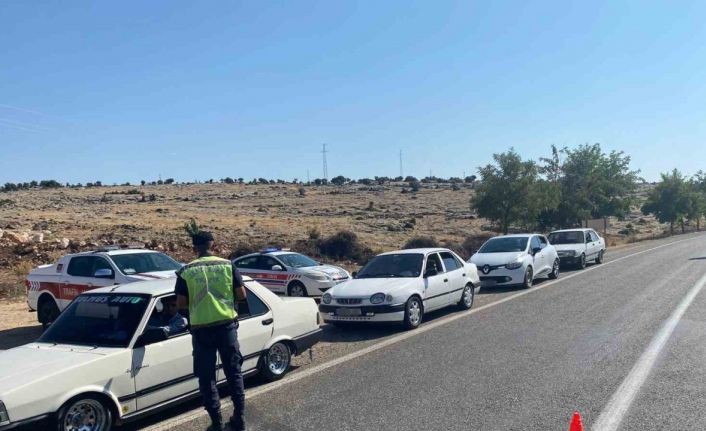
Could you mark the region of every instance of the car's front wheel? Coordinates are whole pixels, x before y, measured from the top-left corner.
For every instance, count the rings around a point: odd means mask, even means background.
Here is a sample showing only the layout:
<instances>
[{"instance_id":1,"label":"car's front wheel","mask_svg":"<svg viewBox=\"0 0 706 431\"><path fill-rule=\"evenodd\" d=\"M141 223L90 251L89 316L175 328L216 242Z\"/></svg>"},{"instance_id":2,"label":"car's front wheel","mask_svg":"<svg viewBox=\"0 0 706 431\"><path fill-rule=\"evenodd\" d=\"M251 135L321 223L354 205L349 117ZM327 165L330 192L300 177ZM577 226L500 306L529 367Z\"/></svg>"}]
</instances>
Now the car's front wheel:
<instances>
[{"instance_id":1,"label":"car's front wheel","mask_svg":"<svg viewBox=\"0 0 706 431\"><path fill-rule=\"evenodd\" d=\"M87 395L83 395L74 398L66 403L59 411L56 418L57 421L55 429L59 431L109 431L112 427L113 418L111 409L102 401L95 397Z\"/></svg>"},{"instance_id":2,"label":"car's front wheel","mask_svg":"<svg viewBox=\"0 0 706 431\"><path fill-rule=\"evenodd\" d=\"M416 296L411 296L408 300L405 306L404 321L404 325L406 329L416 329L421 324L423 317L423 304L420 298Z\"/></svg>"},{"instance_id":3,"label":"car's front wheel","mask_svg":"<svg viewBox=\"0 0 706 431\"><path fill-rule=\"evenodd\" d=\"M274 344L267 350L262 358L261 365L261 371L264 378L268 381L273 381L281 379L289 369L291 364L292 353L288 345L282 342L278 342Z\"/></svg>"},{"instance_id":4,"label":"car's front wheel","mask_svg":"<svg viewBox=\"0 0 706 431\"><path fill-rule=\"evenodd\" d=\"M553 265L552 270L549 275L550 280L551 279L556 279L559 277L560 271L560 260L556 258Z\"/></svg>"},{"instance_id":5,"label":"car's front wheel","mask_svg":"<svg viewBox=\"0 0 706 431\"><path fill-rule=\"evenodd\" d=\"M474 296L475 290L473 285L469 283L464 287L461 299L458 304L459 308L462 310L467 310L471 308L473 304L474 300Z\"/></svg>"},{"instance_id":6,"label":"car's front wheel","mask_svg":"<svg viewBox=\"0 0 706 431\"><path fill-rule=\"evenodd\" d=\"M586 262L586 258L585 254L581 254L581 256L579 257L577 265L579 269L585 269L587 265Z\"/></svg>"},{"instance_id":7,"label":"car's front wheel","mask_svg":"<svg viewBox=\"0 0 706 431\"><path fill-rule=\"evenodd\" d=\"M523 288L528 289L532 287L534 278L533 270L531 266L528 266L525 272L523 284Z\"/></svg>"}]
</instances>

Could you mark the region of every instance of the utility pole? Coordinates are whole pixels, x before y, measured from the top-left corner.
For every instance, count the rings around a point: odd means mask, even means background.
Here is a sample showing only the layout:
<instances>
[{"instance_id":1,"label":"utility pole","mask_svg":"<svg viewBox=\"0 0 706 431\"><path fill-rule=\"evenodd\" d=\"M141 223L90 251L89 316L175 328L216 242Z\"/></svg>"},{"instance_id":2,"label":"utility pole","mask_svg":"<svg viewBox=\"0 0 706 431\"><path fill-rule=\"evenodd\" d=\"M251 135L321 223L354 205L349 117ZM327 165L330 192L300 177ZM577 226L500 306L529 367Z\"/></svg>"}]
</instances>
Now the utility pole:
<instances>
[{"instance_id":1,"label":"utility pole","mask_svg":"<svg viewBox=\"0 0 706 431\"><path fill-rule=\"evenodd\" d=\"M309 169L307 169L307 177L306 175L307 180L307 184L310 184L310 176Z\"/></svg>"},{"instance_id":2,"label":"utility pole","mask_svg":"<svg viewBox=\"0 0 706 431\"><path fill-rule=\"evenodd\" d=\"M325 182L328 182L328 178L327 159L327 155L328 151L327 148L327 144L324 143L322 152L323 156L323 175Z\"/></svg>"},{"instance_id":3,"label":"utility pole","mask_svg":"<svg viewBox=\"0 0 706 431\"><path fill-rule=\"evenodd\" d=\"M400 148L399 155L400 173L400 177L404 178L403 163L403 154L401 149Z\"/></svg>"}]
</instances>

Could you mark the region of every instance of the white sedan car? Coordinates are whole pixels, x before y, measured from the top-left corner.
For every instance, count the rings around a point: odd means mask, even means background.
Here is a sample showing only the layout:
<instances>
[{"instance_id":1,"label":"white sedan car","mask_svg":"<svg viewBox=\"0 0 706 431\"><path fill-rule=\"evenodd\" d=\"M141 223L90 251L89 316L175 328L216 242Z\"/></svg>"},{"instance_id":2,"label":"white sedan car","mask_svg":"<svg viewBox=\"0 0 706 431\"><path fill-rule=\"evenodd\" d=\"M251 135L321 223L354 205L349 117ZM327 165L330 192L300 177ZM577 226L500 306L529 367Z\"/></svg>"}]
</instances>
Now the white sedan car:
<instances>
[{"instance_id":1,"label":"white sedan car","mask_svg":"<svg viewBox=\"0 0 706 431\"><path fill-rule=\"evenodd\" d=\"M567 229L552 232L548 235L548 239L557 251L562 264L570 264L582 269L586 268L587 261L593 261L598 264L602 263L606 247L605 239L601 237L592 229Z\"/></svg>"},{"instance_id":2,"label":"white sedan car","mask_svg":"<svg viewBox=\"0 0 706 431\"><path fill-rule=\"evenodd\" d=\"M469 261L477 266L480 272L481 286L486 287L500 285L520 285L526 288L532 287L534 280L541 277L558 278L560 269L560 261L556 250L543 235L533 234L520 234L494 237L485 242Z\"/></svg>"},{"instance_id":3,"label":"white sedan car","mask_svg":"<svg viewBox=\"0 0 706 431\"><path fill-rule=\"evenodd\" d=\"M319 309L325 322L333 323L350 322L401 322L408 329L414 329L420 325L425 313L448 306L457 305L462 309L471 309L474 298L474 290L480 283L475 265L466 263L453 252L442 248L431 248L427 249L412 249L385 253L377 256L364 266L354 279L336 286L324 294Z\"/></svg>"},{"instance_id":4,"label":"white sedan car","mask_svg":"<svg viewBox=\"0 0 706 431\"><path fill-rule=\"evenodd\" d=\"M255 253L236 258L233 262L242 274L249 276L273 291L291 296L320 296L332 287L349 279L350 275L345 269L331 265L322 264L302 254L279 249L266 249L259 253Z\"/></svg>"},{"instance_id":5,"label":"white sedan car","mask_svg":"<svg viewBox=\"0 0 706 431\"><path fill-rule=\"evenodd\" d=\"M78 296L36 342L0 353L0 431L29 423L36 430L41 422L49 422L49 428L65 431L107 431L115 424L120 424L198 395L198 383L193 373L192 341L187 329L170 335L159 325L171 317L163 306L163 300L174 296L174 279L141 282L96 289ZM280 298L256 282L246 277L247 301L239 304L239 341L244 359L242 368L245 376L261 373L268 380L278 379L288 371L292 356L301 353L320 340L319 315L314 300L309 298ZM225 378L223 371L218 369L218 381L223 382Z\"/></svg>"}]
</instances>

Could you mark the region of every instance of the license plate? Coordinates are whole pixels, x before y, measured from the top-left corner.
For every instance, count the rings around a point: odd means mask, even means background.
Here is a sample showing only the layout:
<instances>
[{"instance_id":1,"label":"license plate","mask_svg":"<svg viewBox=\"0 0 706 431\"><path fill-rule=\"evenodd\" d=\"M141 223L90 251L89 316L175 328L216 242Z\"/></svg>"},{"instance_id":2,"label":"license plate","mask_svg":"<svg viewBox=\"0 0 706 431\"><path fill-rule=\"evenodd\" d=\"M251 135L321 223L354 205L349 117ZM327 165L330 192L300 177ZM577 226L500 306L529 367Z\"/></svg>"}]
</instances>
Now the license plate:
<instances>
[{"instance_id":1,"label":"license plate","mask_svg":"<svg viewBox=\"0 0 706 431\"><path fill-rule=\"evenodd\" d=\"M357 316L361 316L361 309L357 308L340 308L336 310L336 315L338 316L353 317Z\"/></svg>"}]
</instances>

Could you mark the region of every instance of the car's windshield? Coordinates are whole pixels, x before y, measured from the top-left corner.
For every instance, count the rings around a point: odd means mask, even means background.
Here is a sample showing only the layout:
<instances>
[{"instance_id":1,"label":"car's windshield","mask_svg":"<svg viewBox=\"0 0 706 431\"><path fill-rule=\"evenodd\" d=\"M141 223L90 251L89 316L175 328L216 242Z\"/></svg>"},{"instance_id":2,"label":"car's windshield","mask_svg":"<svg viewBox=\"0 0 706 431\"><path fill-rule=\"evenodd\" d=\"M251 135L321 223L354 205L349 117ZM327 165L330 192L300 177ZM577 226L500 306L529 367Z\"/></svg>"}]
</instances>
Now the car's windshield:
<instances>
[{"instance_id":1,"label":"car's windshield","mask_svg":"<svg viewBox=\"0 0 706 431\"><path fill-rule=\"evenodd\" d=\"M304 255L296 253L292 253L290 254L285 254L277 255L277 258L281 260L285 265L289 267L298 268L318 266L320 264L312 259Z\"/></svg>"},{"instance_id":2,"label":"car's windshield","mask_svg":"<svg viewBox=\"0 0 706 431\"><path fill-rule=\"evenodd\" d=\"M502 238L494 238L489 240L479 249L479 253L493 253L516 252L525 251L529 237L504 237Z\"/></svg>"},{"instance_id":3,"label":"car's windshield","mask_svg":"<svg viewBox=\"0 0 706 431\"><path fill-rule=\"evenodd\" d=\"M549 234L548 238L551 244L557 244L555 245L566 244L580 244L584 243L584 235L582 231L568 231L564 232L554 232Z\"/></svg>"},{"instance_id":4,"label":"car's windshield","mask_svg":"<svg viewBox=\"0 0 706 431\"><path fill-rule=\"evenodd\" d=\"M87 345L101 347L127 347L136 329L144 314L150 298L145 295L115 294L85 294L78 297L62 312L58 318L41 337L38 341L48 343Z\"/></svg>"},{"instance_id":5,"label":"car's windshield","mask_svg":"<svg viewBox=\"0 0 706 431\"><path fill-rule=\"evenodd\" d=\"M413 253L402 253L400 254L392 254L377 256L361 269L356 278L378 278L401 277L420 277L424 255Z\"/></svg>"},{"instance_id":6,"label":"car's windshield","mask_svg":"<svg viewBox=\"0 0 706 431\"><path fill-rule=\"evenodd\" d=\"M162 253L150 252L136 253L116 255L112 255L111 258L122 273L127 275L163 271L174 271L180 269L181 265L170 257Z\"/></svg>"}]
</instances>

